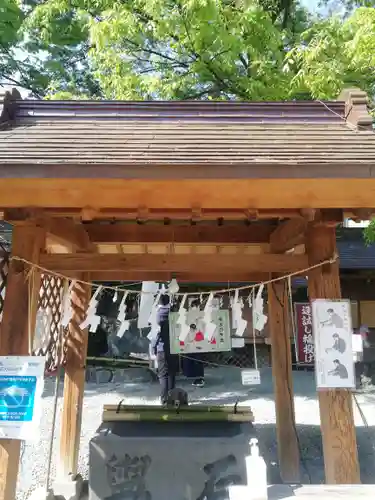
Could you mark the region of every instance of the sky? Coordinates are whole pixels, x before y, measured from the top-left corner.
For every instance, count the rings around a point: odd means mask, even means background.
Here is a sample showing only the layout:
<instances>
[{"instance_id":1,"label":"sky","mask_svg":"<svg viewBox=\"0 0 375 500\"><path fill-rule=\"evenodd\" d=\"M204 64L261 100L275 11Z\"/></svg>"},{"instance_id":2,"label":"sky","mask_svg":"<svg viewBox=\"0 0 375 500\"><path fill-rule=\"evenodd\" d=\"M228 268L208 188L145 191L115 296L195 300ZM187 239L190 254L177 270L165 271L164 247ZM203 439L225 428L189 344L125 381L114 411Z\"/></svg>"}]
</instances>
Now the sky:
<instances>
[{"instance_id":1,"label":"sky","mask_svg":"<svg viewBox=\"0 0 375 500\"><path fill-rule=\"evenodd\" d=\"M308 10L312 10L314 11L318 9L318 0L302 0L301 3L308 8L310 9Z\"/></svg>"}]
</instances>

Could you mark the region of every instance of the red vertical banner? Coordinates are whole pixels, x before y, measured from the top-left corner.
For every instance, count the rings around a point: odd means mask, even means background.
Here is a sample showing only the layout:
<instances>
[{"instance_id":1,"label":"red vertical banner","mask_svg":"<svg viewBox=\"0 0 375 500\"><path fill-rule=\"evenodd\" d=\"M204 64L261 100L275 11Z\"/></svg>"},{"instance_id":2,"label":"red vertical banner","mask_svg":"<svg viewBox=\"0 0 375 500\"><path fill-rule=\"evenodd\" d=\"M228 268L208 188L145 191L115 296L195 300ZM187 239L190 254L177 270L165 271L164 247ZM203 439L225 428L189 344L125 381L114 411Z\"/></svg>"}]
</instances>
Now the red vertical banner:
<instances>
[{"instance_id":1,"label":"red vertical banner","mask_svg":"<svg viewBox=\"0 0 375 500\"><path fill-rule=\"evenodd\" d=\"M315 360L313 335L312 326L312 311L309 303L296 303L294 304L296 324L296 339L298 359L298 364L309 365L313 366Z\"/></svg>"}]
</instances>

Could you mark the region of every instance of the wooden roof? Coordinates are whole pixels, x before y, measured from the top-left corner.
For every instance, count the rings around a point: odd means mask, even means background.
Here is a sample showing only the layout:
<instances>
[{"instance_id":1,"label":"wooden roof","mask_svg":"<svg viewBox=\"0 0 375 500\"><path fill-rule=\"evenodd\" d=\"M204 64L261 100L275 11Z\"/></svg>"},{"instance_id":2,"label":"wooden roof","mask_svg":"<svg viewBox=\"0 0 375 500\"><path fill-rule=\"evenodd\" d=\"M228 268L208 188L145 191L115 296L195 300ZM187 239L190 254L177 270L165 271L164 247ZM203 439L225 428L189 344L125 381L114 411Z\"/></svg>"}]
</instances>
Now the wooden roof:
<instances>
[{"instance_id":1,"label":"wooden roof","mask_svg":"<svg viewBox=\"0 0 375 500\"><path fill-rule=\"evenodd\" d=\"M215 166L314 165L329 165L375 164L375 135L370 127L351 124L345 116L345 102L266 102L262 103L222 102L146 102L64 101L9 100L7 113L3 113L3 121L0 133L0 163L3 167L17 164L52 165L104 165L109 168L116 166Z\"/></svg>"},{"instance_id":2,"label":"wooden roof","mask_svg":"<svg viewBox=\"0 0 375 500\"><path fill-rule=\"evenodd\" d=\"M365 93L351 89L336 102L178 102L54 101L22 100L17 92L7 93L0 103L0 209L39 207L61 216L118 220L159 220L170 219L219 220L293 217L288 212L303 209L373 209L375 196L375 139Z\"/></svg>"}]
</instances>

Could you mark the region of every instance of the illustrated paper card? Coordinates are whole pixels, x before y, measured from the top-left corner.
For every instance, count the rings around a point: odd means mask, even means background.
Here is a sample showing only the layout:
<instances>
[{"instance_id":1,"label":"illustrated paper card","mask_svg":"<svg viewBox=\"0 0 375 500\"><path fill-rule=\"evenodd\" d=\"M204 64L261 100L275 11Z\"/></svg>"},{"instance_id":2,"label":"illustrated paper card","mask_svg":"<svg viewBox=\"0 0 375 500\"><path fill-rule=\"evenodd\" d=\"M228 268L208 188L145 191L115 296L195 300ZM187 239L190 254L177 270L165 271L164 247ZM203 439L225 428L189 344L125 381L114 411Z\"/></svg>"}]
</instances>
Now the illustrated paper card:
<instances>
[{"instance_id":1,"label":"illustrated paper card","mask_svg":"<svg viewBox=\"0 0 375 500\"><path fill-rule=\"evenodd\" d=\"M311 302L313 325L316 365L315 363L316 383L318 389L341 388L355 388L355 374L353 358L351 308L349 300L336 300L316 299Z\"/></svg>"},{"instance_id":2,"label":"illustrated paper card","mask_svg":"<svg viewBox=\"0 0 375 500\"><path fill-rule=\"evenodd\" d=\"M45 357L33 356L6 356L0 358L0 437L3 438L33 441L37 440L39 436L40 421L42 413L42 396L44 385L44 377Z\"/></svg>"},{"instance_id":3,"label":"illustrated paper card","mask_svg":"<svg viewBox=\"0 0 375 500\"><path fill-rule=\"evenodd\" d=\"M204 311L194 307L187 310L184 321L181 320L181 311L176 313L170 313L169 317L170 333L170 345L171 353L176 354L185 354L201 352L201 353L210 352L231 351L231 345L229 311L216 309L211 312L209 320L209 325L206 326L207 316ZM186 323L187 329L183 328Z\"/></svg>"}]
</instances>

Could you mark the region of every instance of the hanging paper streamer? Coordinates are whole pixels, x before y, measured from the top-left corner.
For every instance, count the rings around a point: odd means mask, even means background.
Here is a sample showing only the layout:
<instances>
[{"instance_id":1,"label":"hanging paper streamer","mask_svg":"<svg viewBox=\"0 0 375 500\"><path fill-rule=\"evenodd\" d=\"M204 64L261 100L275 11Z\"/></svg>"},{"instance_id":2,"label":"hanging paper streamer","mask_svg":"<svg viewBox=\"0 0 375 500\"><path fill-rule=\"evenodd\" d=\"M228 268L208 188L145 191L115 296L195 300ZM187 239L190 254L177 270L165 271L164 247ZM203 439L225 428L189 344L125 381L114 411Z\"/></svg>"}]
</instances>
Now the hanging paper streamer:
<instances>
[{"instance_id":1,"label":"hanging paper streamer","mask_svg":"<svg viewBox=\"0 0 375 500\"><path fill-rule=\"evenodd\" d=\"M151 309L151 313L148 322L151 327L150 333L148 335L148 339L152 342L157 336L160 330L160 326L158 322L158 311L160 299L161 291L159 291L155 298Z\"/></svg>"},{"instance_id":2,"label":"hanging paper streamer","mask_svg":"<svg viewBox=\"0 0 375 500\"><path fill-rule=\"evenodd\" d=\"M64 296L63 306L62 311L61 326L65 328L67 327L71 320L73 316L74 311L73 310L71 302L71 294L73 289L76 284L76 280L73 280L70 285Z\"/></svg>"},{"instance_id":3,"label":"hanging paper streamer","mask_svg":"<svg viewBox=\"0 0 375 500\"><path fill-rule=\"evenodd\" d=\"M248 297L247 302L248 300L248 305L250 309L253 307L253 296L252 298L253 293L251 292Z\"/></svg>"},{"instance_id":4,"label":"hanging paper streamer","mask_svg":"<svg viewBox=\"0 0 375 500\"><path fill-rule=\"evenodd\" d=\"M117 336L121 339L125 332L129 329L130 325L130 321L125 319L126 315L127 306L126 305L126 299L128 295L128 292L125 292L120 303L118 311L117 319L120 323L120 326L117 332Z\"/></svg>"},{"instance_id":5,"label":"hanging paper streamer","mask_svg":"<svg viewBox=\"0 0 375 500\"><path fill-rule=\"evenodd\" d=\"M92 297L89 303L87 312L85 320L80 324L80 329L84 329L90 326L89 332L93 333L96 332L102 318L98 315L96 313L98 302L97 298L103 287L99 286Z\"/></svg>"},{"instance_id":6,"label":"hanging paper streamer","mask_svg":"<svg viewBox=\"0 0 375 500\"><path fill-rule=\"evenodd\" d=\"M184 345L185 342L189 334L190 330L190 325L188 322L188 312L185 306L187 298L187 297L186 293L182 298L179 308L177 321L175 323L179 325L180 331L179 337L180 345Z\"/></svg>"},{"instance_id":7,"label":"hanging paper streamer","mask_svg":"<svg viewBox=\"0 0 375 500\"><path fill-rule=\"evenodd\" d=\"M139 307L138 320L137 325L138 329L147 328L149 325L149 320L154 302L154 295L158 292L159 284L153 281L146 281L142 283L141 298Z\"/></svg>"},{"instance_id":8,"label":"hanging paper streamer","mask_svg":"<svg viewBox=\"0 0 375 500\"><path fill-rule=\"evenodd\" d=\"M257 294L254 298L253 303L253 321L254 329L258 330L259 332L262 331L268 319L266 315L264 315L264 300L262 296L264 288L263 283L259 288Z\"/></svg>"},{"instance_id":9,"label":"hanging paper streamer","mask_svg":"<svg viewBox=\"0 0 375 500\"><path fill-rule=\"evenodd\" d=\"M239 291L237 290L235 290L234 298L230 297L230 304L232 311L232 329L236 330L237 328L237 323L238 317L234 312L235 308L235 304L238 302L239 298Z\"/></svg>"},{"instance_id":10,"label":"hanging paper streamer","mask_svg":"<svg viewBox=\"0 0 375 500\"><path fill-rule=\"evenodd\" d=\"M232 325L235 330L234 335L239 337L243 336L247 326L247 321L242 317L243 313L244 305L243 299L239 297L239 292L240 291L236 290L234 298L231 305L232 309Z\"/></svg>"},{"instance_id":11,"label":"hanging paper streamer","mask_svg":"<svg viewBox=\"0 0 375 500\"><path fill-rule=\"evenodd\" d=\"M116 289L113 296L113 303L116 303L118 299L118 292L117 287ZM126 294L129 292L125 292Z\"/></svg>"},{"instance_id":12,"label":"hanging paper streamer","mask_svg":"<svg viewBox=\"0 0 375 500\"><path fill-rule=\"evenodd\" d=\"M214 340L214 335L217 328L217 326L213 321L212 314L213 316L213 303L214 297L213 293L210 293L204 309L204 313L203 320L205 324L204 333L206 341L207 340L211 342Z\"/></svg>"}]
</instances>

